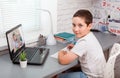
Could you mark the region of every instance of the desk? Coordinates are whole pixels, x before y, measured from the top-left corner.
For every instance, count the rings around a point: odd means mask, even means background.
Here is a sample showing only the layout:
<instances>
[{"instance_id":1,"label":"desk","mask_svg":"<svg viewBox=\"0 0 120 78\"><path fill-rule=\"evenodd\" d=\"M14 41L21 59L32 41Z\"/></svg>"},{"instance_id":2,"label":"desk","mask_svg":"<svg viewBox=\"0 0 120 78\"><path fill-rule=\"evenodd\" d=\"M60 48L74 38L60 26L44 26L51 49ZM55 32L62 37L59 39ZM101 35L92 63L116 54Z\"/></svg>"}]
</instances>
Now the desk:
<instances>
[{"instance_id":1,"label":"desk","mask_svg":"<svg viewBox=\"0 0 120 78\"><path fill-rule=\"evenodd\" d=\"M28 67L24 69L20 68L20 66L15 64L12 64L11 60L9 58L9 54L8 54L1 56L0 57L0 78L49 78L55 75L56 74L57 74L74 66L77 64L77 60L69 65L60 65L57 60L57 59L50 57L51 54L53 54L62 48L63 48L67 45L60 44L56 44L58 45L51 46L47 46L45 47L50 48L50 52L48 57L44 64L45 65L40 66L30 65L26 66Z\"/></svg>"},{"instance_id":2,"label":"desk","mask_svg":"<svg viewBox=\"0 0 120 78\"><path fill-rule=\"evenodd\" d=\"M120 43L120 36L116 36L112 34L104 33L98 32L94 32L94 34L97 38L101 45L103 49L106 60L107 62L109 55L109 51L108 53L109 50L115 42Z\"/></svg>"},{"instance_id":3,"label":"desk","mask_svg":"<svg viewBox=\"0 0 120 78\"><path fill-rule=\"evenodd\" d=\"M8 54L1 56L0 57L0 78L50 78L55 75L72 67L76 65L77 64L77 60L72 63L68 65L60 65L57 60L49 56L52 54L53 54L62 48L63 48L67 45L65 45L58 43L57 45L51 46L45 46L49 48L50 48L50 52L48 57L44 65L42 66L40 66L28 65L27 68L23 69L19 67L21 66L14 64L12 64L11 60L9 58L9 54ZM97 37L100 42L100 43L102 46L103 50L105 50L109 48L114 44L112 43L119 42L120 42L120 36L114 36L109 34L105 34L100 32L94 32L95 36Z\"/></svg>"}]
</instances>

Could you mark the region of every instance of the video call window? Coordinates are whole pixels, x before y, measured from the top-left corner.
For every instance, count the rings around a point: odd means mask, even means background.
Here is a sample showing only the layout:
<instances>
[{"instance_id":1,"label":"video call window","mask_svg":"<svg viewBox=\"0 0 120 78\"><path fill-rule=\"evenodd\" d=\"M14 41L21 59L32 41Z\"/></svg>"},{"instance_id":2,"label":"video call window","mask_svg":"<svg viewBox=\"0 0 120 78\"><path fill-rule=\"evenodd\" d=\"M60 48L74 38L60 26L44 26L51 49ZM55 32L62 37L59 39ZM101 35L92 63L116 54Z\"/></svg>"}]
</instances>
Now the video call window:
<instances>
[{"instance_id":1,"label":"video call window","mask_svg":"<svg viewBox=\"0 0 120 78\"><path fill-rule=\"evenodd\" d=\"M21 27L20 27L15 30L9 33L8 36L9 43L10 51L14 53L20 48L24 45L23 35L22 32Z\"/></svg>"}]
</instances>

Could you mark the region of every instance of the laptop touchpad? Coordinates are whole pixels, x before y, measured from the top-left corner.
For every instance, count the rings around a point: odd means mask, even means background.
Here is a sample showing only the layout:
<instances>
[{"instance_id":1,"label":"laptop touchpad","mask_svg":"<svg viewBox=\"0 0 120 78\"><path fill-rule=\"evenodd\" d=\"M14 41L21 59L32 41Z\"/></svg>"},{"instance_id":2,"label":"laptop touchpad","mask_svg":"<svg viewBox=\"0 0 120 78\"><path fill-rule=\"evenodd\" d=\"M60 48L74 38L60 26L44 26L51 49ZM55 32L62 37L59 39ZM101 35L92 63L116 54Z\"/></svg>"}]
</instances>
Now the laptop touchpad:
<instances>
[{"instance_id":1,"label":"laptop touchpad","mask_svg":"<svg viewBox=\"0 0 120 78\"><path fill-rule=\"evenodd\" d=\"M33 62L31 63L42 63L40 64L44 63L44 62L47 57L49 50L48 48L40 48L38 51L33 57L31 61Z\"/></svg>"}]
</instances>

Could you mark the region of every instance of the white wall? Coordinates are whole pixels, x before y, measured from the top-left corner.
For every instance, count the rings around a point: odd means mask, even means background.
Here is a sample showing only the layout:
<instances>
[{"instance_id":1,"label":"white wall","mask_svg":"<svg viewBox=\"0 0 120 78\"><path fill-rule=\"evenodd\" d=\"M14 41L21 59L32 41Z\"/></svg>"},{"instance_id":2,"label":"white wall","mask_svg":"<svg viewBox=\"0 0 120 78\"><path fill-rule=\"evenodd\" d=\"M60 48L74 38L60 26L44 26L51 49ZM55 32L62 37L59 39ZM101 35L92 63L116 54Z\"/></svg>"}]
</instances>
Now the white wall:
<instances>
[{"instance_id":1,"label":"white wall","mask_svg":"<svg viewBox=\"0 0 120 78\"><path fill-rule=\"evenodd\" d=\"M53 32L56 32L57 20L57 0L41 0L41 9L45 9L50 11L52 15L53 27ZM49 31L50 27L48 24L47 27L43 27L43 29L47 29L45 30ZM44 19L44 16L43 17ZM46 21L46 23L47 23L47 22Z\"/></svg>"}]
</instances>

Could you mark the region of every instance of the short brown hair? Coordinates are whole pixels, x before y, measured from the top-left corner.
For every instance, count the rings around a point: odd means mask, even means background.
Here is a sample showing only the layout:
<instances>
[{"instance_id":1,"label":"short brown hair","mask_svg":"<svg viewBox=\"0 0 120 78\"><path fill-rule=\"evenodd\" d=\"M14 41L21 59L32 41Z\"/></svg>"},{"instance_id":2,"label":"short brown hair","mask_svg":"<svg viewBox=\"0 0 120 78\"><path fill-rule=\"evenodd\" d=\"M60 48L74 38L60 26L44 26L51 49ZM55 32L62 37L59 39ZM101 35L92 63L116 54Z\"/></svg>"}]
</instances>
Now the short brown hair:
<instances>
[{"instance_id":1,"label":"short brown hair","mask_svg":"<svg viewBox=\"0 0 120 78\"><path fill-rule=\"evenodd\" d=\"M92 24L93 17L90 11L89 10L85 10L81 9L83 10L79 10L72 16L75 17L81 17L85 19L85 22L88 26L91 22Z\"/></svg>"}]
</instances>

